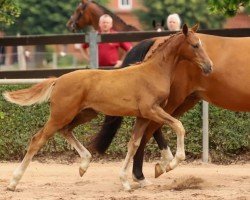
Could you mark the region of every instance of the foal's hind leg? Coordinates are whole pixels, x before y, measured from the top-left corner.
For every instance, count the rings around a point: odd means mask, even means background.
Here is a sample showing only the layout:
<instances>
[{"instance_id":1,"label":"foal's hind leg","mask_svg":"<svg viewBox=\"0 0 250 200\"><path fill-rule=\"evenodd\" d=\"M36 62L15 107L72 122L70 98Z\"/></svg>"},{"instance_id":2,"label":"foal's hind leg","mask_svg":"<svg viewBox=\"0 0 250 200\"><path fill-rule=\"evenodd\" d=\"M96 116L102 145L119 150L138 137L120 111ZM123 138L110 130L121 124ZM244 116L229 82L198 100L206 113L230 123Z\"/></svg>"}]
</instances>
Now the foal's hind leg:
<instances>
[{"instance_id":1,"label":"foal's hind leg","mask_svg":"<svg viewBox=\"0 0 250 200\"><path fill-rule=\"evenodd\" d=\"M49 120L43 128L32 137L28 150L22 162L16 169L13 174L13 176L7 188L9 190L14 191L18 183L22 177L25 171L33 157L38 151L45 143L48 139L54 135L54 133L61 127L59 127L55 124L54 124L52 120Z\"/></svg>"},{"instance_id":2,"label":"foal's hind leg","mask_svg":"<svg viewBox=\"0 0 250 200\"><path fill-rule=\"evenodd\" d=\"M140 144L141 139L144 132L149 122L149 120L141 118L137 118L134 127L131 138L128 144L128 151L120 173L120 179L125 190L127 191L131 190L131 188L127 178L127 172L131 158L134 156Z\"/></svg>"},{"instance_id":3,"label":"foal's hind leg","mask_svg":"<svg viewBox=\"0 0 250 200\"><path fill-rule=\"evenodd\" d=\"M76 139L72 131L75 127L81 124L85 123L89 121L97 116L97 113L93 110L88 109L88 110L81 111L74 119L71 123L61 130L60 132L65 139L74 147L82 159L82 161L79 168L79 172L80 176L84 176L83 175L86 171L89 165L91 158L92 157L90 152Z\"/></svg>"},{"instance_id":4,"label":"foal's hind leg","mask_svg":"<svg viewBox=\"0 0 250 200\"><path fill-rule=\"evenodd\" d=\"M144 137L143 135L140 145L135 154L133 160L133 164L132 177L135 182L139 183L140 187L144 187L152 184L151 181L147 180L144 176L142 172L143 159L144 153L144 149L148 140L146 138L144 133Z\"/></svg>"},{"instance_id":5,"label":"foal's hind leg","mask_svg":"<svg viewBox=\"0 0 250 200\"><path fill-rule=\"evenodd\" d=\"M64 129L61 131L60 132L63 136L68 142L70 144L74 147L82 159L82 161L79 168L79 172L80 176L83 176L86 171L88 167L92 157L90 152L77 140L72 132L65 129Z\"/></svg>"},{"instance_id":6,"label":"foal's hind leg","mask_svg":"<svg viewBox=\"0 0 250 200\"><path fill-rule=\"evenodd\" d=\"M14 172L13 177L8 187L8 189L14 191L17 185L33 157L38 151L46 142L47 140L55 134L55 132L61 129L71 122L74 118L78 112L77 107L75 101L68 105L68 99L65 100L67 101L62 101L65 99L61 98L60 97L60 101L55 98L53 100L51 96L50 115L49 119L43 128L37 133L32 137L28 150L22 162L17 168ZM55 103L55 102L59 102L60 103Z\"/></svg>"}]
</instances>

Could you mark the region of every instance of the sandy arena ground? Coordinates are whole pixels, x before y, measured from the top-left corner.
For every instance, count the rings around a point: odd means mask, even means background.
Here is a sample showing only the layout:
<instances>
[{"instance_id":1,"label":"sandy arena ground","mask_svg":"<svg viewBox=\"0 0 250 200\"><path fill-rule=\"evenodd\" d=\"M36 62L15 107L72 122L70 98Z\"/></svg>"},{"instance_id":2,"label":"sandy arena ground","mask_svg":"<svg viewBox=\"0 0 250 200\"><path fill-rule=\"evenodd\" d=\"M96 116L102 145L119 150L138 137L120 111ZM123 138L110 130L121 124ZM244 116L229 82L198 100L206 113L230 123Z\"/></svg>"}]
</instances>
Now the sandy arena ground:
<instances>
[{"instance_id":1,"label":"sandy arena ground","mask_svg":"<svg viewBox=\"0 0 250 200\"><path fill-rule=\"evenodd\" d=\"M36 161L31 163L17 188L16 192L7 191L6 188L12 173L18 163L0 163L0 200L32 200L36 199L43 200L85 200L90 199L129 200L136 200L140 199L147 200L155 199L170 200L170 199L179 200L183 199L188 200L192 199L199 200L205 199L214 200L228 199L237 200L250 200L250 164L241 164L224 166L220 165L195 163L181 165L171 172L167 173L156 179L154 177L154 163L144 163L144 170L145 176L154 184L145 188L138 188L138 184L129 179L133 189L133 192L125 192L122 188L118 176L122 162L96 162L91 164L86 174L81 178L78 174L78 164L58 164L51 161L45 164ZM129 177L132 177L130 172Z\"/></svg>"}]
</instances>

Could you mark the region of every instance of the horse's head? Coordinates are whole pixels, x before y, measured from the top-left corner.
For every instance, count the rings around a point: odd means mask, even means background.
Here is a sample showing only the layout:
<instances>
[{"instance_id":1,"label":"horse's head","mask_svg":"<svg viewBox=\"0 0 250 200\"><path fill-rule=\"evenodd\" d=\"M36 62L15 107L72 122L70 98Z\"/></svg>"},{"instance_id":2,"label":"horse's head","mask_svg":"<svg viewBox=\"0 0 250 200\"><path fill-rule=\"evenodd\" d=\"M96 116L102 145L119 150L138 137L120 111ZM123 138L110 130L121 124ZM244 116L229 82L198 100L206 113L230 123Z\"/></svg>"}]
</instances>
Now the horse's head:
<instances>
[{"instance_id":1,"label":"horse's head","mask_svg":"<svg viewBox=\"0 0 250 200\"><path fill-rule=\"evenodd\" d=\"M209 57L204 49L201 41L196 34L195 34L198 28L198 24L193 27L189 30L186 24L184 24L182 30L183 35L184 33L184 41L180 47L181 55L182 55L187 59L194 63L199 65L199 66L205 74L208 74L212 72L212 68L213 64Z\"/></svg>"},{"instance_id":2,"label":"horse's head","mask_svg":"<svg viewBox=\"0 0 250 200\"><path fill-rule=\"evenodd\" d=\"M163 18L161 22L156 22L156 20L153 20L152 25L155 31L156 30L158 32L164 31L164 27L165 21L164 22Z\"/></svg>"},{"instance_id":3,"label":"horse's head","mask_svg":"<svg viewBox=\"0 0 250 200\"><path fill-rule=\"evenodd\" d=\"M81 29L88 25L91 25L91 22L89 9L91 2L87 0L82 0L77 7L73 14L68 21L66 25L70 31L75 32L80 29Z\"/></svg>"}]
</instances>

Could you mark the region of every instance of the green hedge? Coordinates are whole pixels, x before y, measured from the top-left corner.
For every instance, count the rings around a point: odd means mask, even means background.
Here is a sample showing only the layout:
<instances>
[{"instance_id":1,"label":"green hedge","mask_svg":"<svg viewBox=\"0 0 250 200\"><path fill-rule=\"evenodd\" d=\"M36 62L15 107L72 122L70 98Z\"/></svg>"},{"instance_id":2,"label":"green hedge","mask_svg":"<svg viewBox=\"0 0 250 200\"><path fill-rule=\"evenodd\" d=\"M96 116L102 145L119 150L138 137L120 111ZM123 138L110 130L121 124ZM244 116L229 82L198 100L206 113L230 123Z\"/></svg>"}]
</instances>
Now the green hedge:
<instances>
[{"instance_id":1,"label":"green hedge","mask_svg":"<svg viewBox=\"0 0 250 200\"><path fill-rule=\"evenodd\" d=\"M30 139L43 125L46 121L49 114L49 108L48 103L26 107L22 107L6 102L1 95L0 98L0 160L6 160L19 159L23 157ZM244 153L250 149L249 143L250 129L250 113L236 112L227 111L210 105L210 150L213 161L220 161L227 158ZM186 113L181 119L186 130L187 135L185 140L187 157L200 158L202 149L202 135L201 106L199 103L195 108ZM134 119L126 117L122 126L107 153L110 157L125 156L127 144L130 134ZM90 123L80 126L75 129L76 136L82 143L86 145L90 139L99 129L103 120L103 116L101 115ZM41 155L45 154L60 153L67 151L72 151L71 148L61 136L58 134L46 144L39 153ZM159 155L159 149L152 138L147 146L146 153L150 158L154 158ZM166 138L170 141L170 145L175 153L176 137L165 125L163 131ZM2 85L0 88L0 93L7 90L15 90L23 88L28 86L12 85Z\"/></svg>"}]
</instances>

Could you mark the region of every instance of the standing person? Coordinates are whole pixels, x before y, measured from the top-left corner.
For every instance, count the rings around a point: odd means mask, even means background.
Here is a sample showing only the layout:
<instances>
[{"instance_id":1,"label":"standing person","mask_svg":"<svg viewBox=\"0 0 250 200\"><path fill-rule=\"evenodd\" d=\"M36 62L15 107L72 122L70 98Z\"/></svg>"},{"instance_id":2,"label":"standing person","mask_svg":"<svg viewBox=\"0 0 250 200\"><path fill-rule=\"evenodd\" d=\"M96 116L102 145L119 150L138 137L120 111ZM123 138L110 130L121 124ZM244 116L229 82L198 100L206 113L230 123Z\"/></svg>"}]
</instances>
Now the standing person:
<instances>
[{"instance_id":1,"label":"standing person","mask_svg":"<svg viewBox=\"0 0 250 200\"><path fill-rule=\"evenodd\" d=\"M98 54L99 60L99 66L108 67L118 67L120 66L122 62L120 58L119 57L119 48L121 48L125 50L125 51L129 51L132 47L132 44L129 42L119 42L115 43L99 43L98 46L98 50L99 56ZM113 19L107 14L105 14L100 17L99 22L99 28L98 33L107 34L114 33L116 32L112 29L113 25ZM83 49L83 55L86 60L89 60L89 53L88 49L89 45L85 43L85 44L82 45Z\"/></svg>"},{"instance_id":2,"label":"standing person","mask_svg":"<svg viewBox=\"0 0 250 200\"><path fill-rule=\"evenodd\" d=\"M175 14L170 14L167 18L167 26L169 31L179 31L181 27L181 20L178 14L174 13Z\"/></svg>"}]
</instances>

